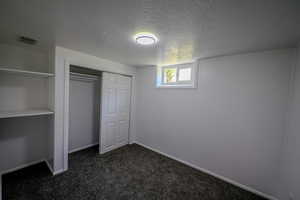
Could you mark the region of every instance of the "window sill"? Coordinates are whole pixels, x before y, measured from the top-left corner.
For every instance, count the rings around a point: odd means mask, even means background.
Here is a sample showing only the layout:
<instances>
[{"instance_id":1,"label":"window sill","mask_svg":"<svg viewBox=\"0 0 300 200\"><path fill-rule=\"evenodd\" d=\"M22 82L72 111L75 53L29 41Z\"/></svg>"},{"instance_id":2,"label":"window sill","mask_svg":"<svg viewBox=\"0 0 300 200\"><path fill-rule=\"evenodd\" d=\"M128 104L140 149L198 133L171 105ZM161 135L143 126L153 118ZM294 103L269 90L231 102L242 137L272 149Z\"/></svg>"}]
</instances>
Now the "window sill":
<instances>
[{"instance_id":1,"label":"window sill","mask_svg":"<svg viewBox=\"0 0 300 200\"><path fill-rule=\"evenodd\" d=\"M156 88L167 88L178 89L182 88L183 89L194 89L198 88L194 85L157 85Z\"/></svg>"}]
</instances>

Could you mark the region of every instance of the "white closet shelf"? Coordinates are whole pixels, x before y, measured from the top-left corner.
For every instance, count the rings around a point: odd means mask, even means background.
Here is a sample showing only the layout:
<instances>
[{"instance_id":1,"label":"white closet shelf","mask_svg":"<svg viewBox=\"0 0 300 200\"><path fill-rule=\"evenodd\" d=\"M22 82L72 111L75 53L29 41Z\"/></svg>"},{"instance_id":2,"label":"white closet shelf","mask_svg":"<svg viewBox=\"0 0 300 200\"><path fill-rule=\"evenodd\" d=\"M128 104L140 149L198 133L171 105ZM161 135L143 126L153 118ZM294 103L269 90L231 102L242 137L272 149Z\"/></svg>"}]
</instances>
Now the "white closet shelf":
<instances>
[{"instance_id":1,"label":"white closet shelf","mask_svg":"<svg viewBox=\"0 0 300 200\"><path fill-rule=\"evenodd\" d=\"M22 117L33 116L46 115L50 115L54 113L54 112L48 109L30 109L32 110L15 111L0 111L0 118L7 118Z\"/></svg>"},{"instance_id":2,"label":"white closet shelf","mask_svg":"<svg viewBox=\"0 0 300 200\"><path fill-rule=\"evenodd\" d=\"M50 77L55 75L51 73L38 72L25 70L15 69L8 68L2 67L0 67L0 72L4 72L17 74L24 75L34 76L41 77Z\"/></svg>"}]
</instances>

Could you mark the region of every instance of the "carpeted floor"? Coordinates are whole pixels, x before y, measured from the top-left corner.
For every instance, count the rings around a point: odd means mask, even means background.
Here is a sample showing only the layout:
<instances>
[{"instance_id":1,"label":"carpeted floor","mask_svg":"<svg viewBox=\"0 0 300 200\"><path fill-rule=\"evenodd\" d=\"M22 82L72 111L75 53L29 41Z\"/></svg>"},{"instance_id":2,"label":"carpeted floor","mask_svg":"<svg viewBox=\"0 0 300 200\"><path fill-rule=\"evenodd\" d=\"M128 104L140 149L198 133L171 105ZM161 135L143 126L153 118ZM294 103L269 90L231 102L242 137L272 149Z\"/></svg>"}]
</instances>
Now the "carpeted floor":
<instances>
[{"instance_id":1,"label":"carpeted floor","mask_svg":"<svg viewBox=\"0 0 300 200\"><path fill-rule=\"evenodd\" d=\"M200 200L264 200L262 198L187 166L137 145L129 145L102 155L98 155L98 147L87 149L70 155L69 170L62 174L52 177L45 163L40 164L8 174L3 176L3 200L128 200Z\"/></svg>"}]
</instances>

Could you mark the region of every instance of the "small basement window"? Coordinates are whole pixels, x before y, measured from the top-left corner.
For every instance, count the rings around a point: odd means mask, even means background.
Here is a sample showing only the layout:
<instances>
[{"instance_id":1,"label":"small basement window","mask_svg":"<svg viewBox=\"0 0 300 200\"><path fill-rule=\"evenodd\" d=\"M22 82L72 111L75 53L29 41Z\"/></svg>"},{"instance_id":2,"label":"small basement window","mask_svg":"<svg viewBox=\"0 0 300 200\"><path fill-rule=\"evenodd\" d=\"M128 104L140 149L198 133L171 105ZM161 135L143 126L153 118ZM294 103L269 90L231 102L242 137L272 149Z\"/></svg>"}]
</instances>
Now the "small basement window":
<instances>
[{"instance_id":1,"label":"small basement window","mask_svg":"<svg viewBox=\"0 0 300 200\"><path fill-rule=\"evenodd\" d=\"M157 76L157 87L162 88L195 88L196 86L196 71L197 73L196 67L196 63L183 63L185 64L180 64L164 66L158 67Z\"/></svg>"}]
</instances>

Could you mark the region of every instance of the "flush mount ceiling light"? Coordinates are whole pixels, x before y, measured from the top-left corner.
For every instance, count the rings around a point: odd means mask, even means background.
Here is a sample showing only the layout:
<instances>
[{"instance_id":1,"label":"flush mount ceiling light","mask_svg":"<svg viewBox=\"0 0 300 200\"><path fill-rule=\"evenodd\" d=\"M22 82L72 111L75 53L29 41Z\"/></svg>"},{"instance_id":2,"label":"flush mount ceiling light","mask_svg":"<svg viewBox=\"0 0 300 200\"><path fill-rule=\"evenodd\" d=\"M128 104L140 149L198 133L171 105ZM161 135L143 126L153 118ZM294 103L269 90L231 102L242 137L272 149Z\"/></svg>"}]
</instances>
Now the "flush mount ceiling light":
<instances>
[{"instance_id":1,"label":"flush mount ceiling light","mask_svg":"<svg viewBox=\"0 0 300 200\"><path fill-rule=\"evenodd\" d=\"M158 38L153 34L148 32L143 32L139 33L138 32L135 36L134 34L134 39L137 44L144 45L152 45L158 42Z\"/></svg>"}]
</instances>

